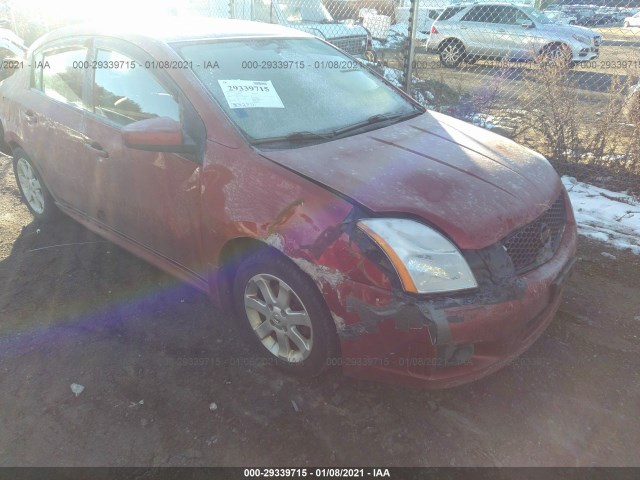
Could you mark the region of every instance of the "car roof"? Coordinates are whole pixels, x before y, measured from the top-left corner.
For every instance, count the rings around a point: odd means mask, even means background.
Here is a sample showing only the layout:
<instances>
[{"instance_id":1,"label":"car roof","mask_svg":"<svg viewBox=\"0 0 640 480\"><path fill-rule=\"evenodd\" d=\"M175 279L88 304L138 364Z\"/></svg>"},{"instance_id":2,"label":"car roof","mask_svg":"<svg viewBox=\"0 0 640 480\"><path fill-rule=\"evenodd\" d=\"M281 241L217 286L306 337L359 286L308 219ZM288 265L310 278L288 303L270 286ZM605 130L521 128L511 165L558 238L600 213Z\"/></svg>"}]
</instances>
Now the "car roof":
<instances>
[{"instance_id":1,"label":"car roof","mask_svg":"<svg viewBox=\"0 0 640 480\"><path fill-rule=\"evenodd\" d=\"M272 24L242 20L220 19L196 16L159 16L159 17L144 18L144 22L136 21L118 23L117 25L92 24L80 24L59 28L41 37L31 46L33 50L45 43L74 36L109 36L131 41L135 43L145 42L158 43L169 43L194 40L211 39L263 37L290 37L312 38L313 35L294 29Z\"/></svg>"}]
</instances>

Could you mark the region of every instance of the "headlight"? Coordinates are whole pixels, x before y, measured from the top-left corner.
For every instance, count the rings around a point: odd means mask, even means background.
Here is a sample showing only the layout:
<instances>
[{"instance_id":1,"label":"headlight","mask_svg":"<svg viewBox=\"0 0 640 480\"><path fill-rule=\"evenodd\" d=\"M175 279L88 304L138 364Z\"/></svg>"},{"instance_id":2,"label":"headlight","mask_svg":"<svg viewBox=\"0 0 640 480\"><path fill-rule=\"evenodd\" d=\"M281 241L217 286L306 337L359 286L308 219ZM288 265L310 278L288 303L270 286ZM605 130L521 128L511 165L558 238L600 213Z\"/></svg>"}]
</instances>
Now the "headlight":
<instances>
[{"instance_id":1,"label":"headlight","mask_svg":"<svg viewBox=\"0 0 640 480\"><path fill-rule=\"evenodd\" d=\"M582 43L589 45L591 44L591 42L589 38L583 35L575 34L572 35L574 39Z\"/></svg>"},{"instance_id":2,"label":"headlight","mask_svg":"<svg viewBox=\"0 0 640 480\"><path fill-rule=\"evenodd\" d=\"M405 291L416 293L436 293L463 290L477 287L477 283L466 261L457 247L441 234L425 225L411 220L379 218L358 221L358 227L372 238L387 255L399 276Z\"/></svg>"}]
</instances>

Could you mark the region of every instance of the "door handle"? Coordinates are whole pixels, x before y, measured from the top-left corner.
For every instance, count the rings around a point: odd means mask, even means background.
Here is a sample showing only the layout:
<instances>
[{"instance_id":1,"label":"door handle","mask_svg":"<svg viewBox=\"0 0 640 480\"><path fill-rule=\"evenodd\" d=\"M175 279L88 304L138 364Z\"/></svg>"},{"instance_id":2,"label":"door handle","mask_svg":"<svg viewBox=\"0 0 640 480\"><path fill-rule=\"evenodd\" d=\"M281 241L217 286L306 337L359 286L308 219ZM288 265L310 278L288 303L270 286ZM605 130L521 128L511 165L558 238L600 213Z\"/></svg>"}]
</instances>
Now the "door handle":
<instances>
[{"instance_id":1,"label":"door handle","mask_svg":"<svg viewBox=\"0 0 640 480\"><path fill-rule=\"evenodd\" d=\"M35 124L38 121L37 116L34 111L28 110L24 113L27 123L31 124Z\"/></svg>"},{"instance_id":2,"label":"door handle","mask_svg":"<svg viewBox=\"0 0 640 480\"><path fill-rule=\"evenodd\" d=\"M109 158L109 156L108 152L104 150L102 146L97 142L93 142L89 143L85 143L85 146L96 154L101 158Z\"/></svg>"},{"instance_id":3,"label":"door handle","mask_svg":"<svg viewBox=\"0 0 640 480\"><path fill-rule=\"evenodd\" d=\"M498 29L497 32L501 33L505 33L507 31L503 29Z\"/></svg>"}]
</instances>

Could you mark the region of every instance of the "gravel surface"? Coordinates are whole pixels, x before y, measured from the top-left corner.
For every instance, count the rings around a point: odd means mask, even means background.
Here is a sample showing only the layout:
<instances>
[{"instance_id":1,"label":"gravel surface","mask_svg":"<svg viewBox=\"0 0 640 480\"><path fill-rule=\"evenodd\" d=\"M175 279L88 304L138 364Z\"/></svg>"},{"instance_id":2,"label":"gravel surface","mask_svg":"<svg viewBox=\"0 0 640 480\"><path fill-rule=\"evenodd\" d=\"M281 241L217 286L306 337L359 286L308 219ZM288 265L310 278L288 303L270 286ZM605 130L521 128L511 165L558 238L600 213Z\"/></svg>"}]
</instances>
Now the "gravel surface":
<instances>
[{"instance_id":1,"label":"gravel surface","mask_svg":"<svg viewBox=\"0 0 640 480\"><path fill-rule=\"evenodd\" d=\"M65 218L50 226L37 226L18 196L8 159L0 159L0 465L77 466L310 466L372 465L391 466L640 465L640 257L582 238L576 271L567 286L561 311L546 333L525 355L505 369L475 384L450 390L433 392L351 380L334 371L310 382L290 378L254 358L240 339L231 320L212 308L204 296Z\"/></svg>"}]
</instances>

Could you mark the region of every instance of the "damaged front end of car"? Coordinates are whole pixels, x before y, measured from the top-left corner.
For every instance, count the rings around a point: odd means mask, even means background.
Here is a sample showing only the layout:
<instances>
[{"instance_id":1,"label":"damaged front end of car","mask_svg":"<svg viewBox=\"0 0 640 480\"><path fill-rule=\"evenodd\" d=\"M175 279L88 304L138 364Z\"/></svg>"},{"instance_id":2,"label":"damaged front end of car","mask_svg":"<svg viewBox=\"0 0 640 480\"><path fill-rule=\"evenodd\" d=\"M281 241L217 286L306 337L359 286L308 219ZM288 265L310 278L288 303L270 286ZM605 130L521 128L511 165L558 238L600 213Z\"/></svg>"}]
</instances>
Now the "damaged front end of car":
<instances>
[{"instance_id":1,"label":"damaged front end of car","mask_svg":"<svg viewBox=\"0 0 640 480\"><path fill-rule=\"evenodd\" d=\"M459 250L471 276L460 284L457 268L454 273L456 287L448 291L408 291L406 273L398 270L398 258L393 258L394 252L380 244L384 242L371 228L371 213L355 208L338 224L323 231L312 244L287 248L286 240L277 245L317 284L330 310L340 341L340 357L328 359L329 365L341 366L345 374L366 379L414 384L429 388L446 388L477 380L509 363L528 348L542 333L553 318L559 306L563 283L570 274L575 258L577 236L575 222L568 197L563 189L557 200L535 221L521 227L500 241L479 250ZM390 219L374 217L377 221Z\"/></svg>"}]
</instances>

